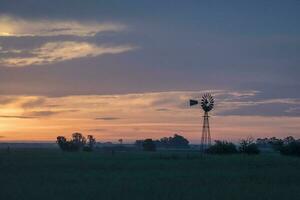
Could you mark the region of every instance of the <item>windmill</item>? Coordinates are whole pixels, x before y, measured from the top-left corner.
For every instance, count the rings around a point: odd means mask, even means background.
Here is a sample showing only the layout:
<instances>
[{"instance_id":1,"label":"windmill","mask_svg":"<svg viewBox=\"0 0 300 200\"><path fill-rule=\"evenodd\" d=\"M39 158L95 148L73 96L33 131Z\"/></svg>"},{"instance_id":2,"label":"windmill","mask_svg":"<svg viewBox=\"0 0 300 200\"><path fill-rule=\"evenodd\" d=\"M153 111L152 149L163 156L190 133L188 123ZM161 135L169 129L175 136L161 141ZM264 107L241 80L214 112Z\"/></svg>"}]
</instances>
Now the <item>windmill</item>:
<instances>
[{"instance_id":1,"label":"windmill","mask_svg":"<svg viewBox=\"0 0 300 200\"><path fill-rule=\"evenodd\" d=\"M204 111L204 118L202 131L201 144L201 149L202 151L209 147L211 144L211 139L209 123L209 117L208 112L212 110L214 106L214 99L210 93L205 93L202 97L201 102L200 102L197 100L192 100L192 98L189 102L191 107L192 106L197 105L200 103L201 106Z\"/></svg>"}]
</instances>

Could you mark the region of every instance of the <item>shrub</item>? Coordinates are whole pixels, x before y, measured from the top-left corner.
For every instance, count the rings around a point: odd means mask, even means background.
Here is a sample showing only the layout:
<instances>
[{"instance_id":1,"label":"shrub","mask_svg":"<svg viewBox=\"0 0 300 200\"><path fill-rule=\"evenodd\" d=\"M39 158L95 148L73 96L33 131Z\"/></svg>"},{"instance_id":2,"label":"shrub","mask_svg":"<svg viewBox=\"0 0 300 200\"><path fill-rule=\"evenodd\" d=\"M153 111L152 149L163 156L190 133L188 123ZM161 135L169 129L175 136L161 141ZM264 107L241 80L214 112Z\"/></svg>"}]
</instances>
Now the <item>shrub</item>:
<instances>
[{"instance_id":1,"label":"shrub","mask_svg":"<svg viewBox=\"0 0 300 200\"><path fill-rule=\"evenodd\" d=\"M291 142L287 144L282 146L280 150L280 153L284 155L287 155L300 156L300 141L291 141Z\"/></svg>"},{"instance_id":2,"label":"shrub","mask_svg":"<svg viewBox=\"0 0 300 200\"><path fill-rule=\"evenodd\" d=\"M241 140L239 148L239 152L241 153L245 153L249 155L254 154L259 154L260 152L260 151L256 143L254 143L254 139L252 138L246 138L248 139Z\"/></svg>"},{"instance_id":3,"label":"shrub","mask_svg":"<svg viewBox=\"0 0 300 200\"><path fill-rule=\"evenodd\" d=\"M155 142L157 146L157 147L166 148L176 148L185 149L190 148L188 140L182 136L175 133L173 137L164 137L159 140L156 140Z\"/></svg>"},{"instance_id":4,"label":"shrub","mask_svg":"<svg viewBox=\"0 0 300 200\"><path fill-rule=\"evenodd\" d=\"M142 147L143 145L143 150L146 151L156 151L156 146L153 140L151 139L145 139L143 142Z\"/></svg>"},{"instance_id":5,"label":"shrub","mask_svg":"<svg viewBox=\"0 0 300 200\"><path fill-rule=\"evenodd\" d=\"M233 143L225 141L215 141L215 144L210 147L207 149L206 150L207 153L214 154L232 154L237 153L237 151L236 147Z\"/></svg>"}]
</instances>

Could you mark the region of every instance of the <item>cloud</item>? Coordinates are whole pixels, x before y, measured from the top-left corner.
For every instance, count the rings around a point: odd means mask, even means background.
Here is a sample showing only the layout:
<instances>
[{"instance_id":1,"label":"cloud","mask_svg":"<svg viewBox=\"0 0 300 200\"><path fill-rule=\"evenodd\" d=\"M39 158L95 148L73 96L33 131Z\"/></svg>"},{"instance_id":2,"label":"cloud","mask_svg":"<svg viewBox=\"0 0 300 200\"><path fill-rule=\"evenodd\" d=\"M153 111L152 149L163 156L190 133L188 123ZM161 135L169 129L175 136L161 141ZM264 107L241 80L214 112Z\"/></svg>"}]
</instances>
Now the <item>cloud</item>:
<instances>
[{"instance_id":1,"label":"cloud","mask_svg":"<svg viewBox=\"0 0 300 200\"><path fill-rule=\"evenodd\" d=\"M114 120L118 120L121 118L113 117L97 117L99 118L95 118L95 120L101 120L110 121Z\"/></svg>"},{"instance_id":2,"label":"cloud","mask_svg":"<svg viewBox=\"0 0 300 200\"><path fill-rule=\"evenodd\" d=\"M159 108L155 110L161 112L170 111L170 109L164 108Z\"/></svg>"},{"instance_id":3,"label":"cloud","mask_svg":"<svg viewBox=\"0 0 300 200\"><path fill-rule=\"evenodd\" d=\"M52 111L48 110L38 111L26 112L25 115L36 117L47 117L63 113L75 112L79 111L75 109L71 110L64 110Z\"/></svg>"},{"instance_id":4,"label":"cloud","mask_svg":"<svg viewBox=\"0 0 300 200\"><path fill-rule=\"evenodd\" d=\"M9 57L0 59L0 63L8 67L22 67L34 65L42 65L55 63L73 59L77 58L90 57L94 57L99 56L105 54L116 54L126 52L136 48L130 45L110 46L101 45L101 46L86 42L64 41L62 42L49 42L36 49L29 50L26 52L30 55L21 57L14 55L13 57Z\"/></svg>"},{"instance_id":5,"label":"cloud","mask_svg":"<svg viewBox=\"0 0 300 200\"><path fill-rule=\"evenodd\" d=\"M84 95L55 97L37 96L14 96L17 100L12 103L0 106L0 119L6 123L0 123L0 134L9 139L13 137L33 138L37 139L43 137L49 139L53 139L58 135L67 132L71 133L75 131L88 132L94 132L93 134L101 140L122 138L133 141L139 138L149 137L158 138L179 132L191 139L200 139L201 135L201 123L203 112L200 106L190 107L187 103L190 98L201 98L201 95L208 91L172 91L168 92L142 93L113 95ZM216 99L216 107L211 114L213 136L215 139L228 138L228 137L238 139L253 134L259 136L264 135L299 134L299 99L267 99L257 100L257 96L253 96L253 93L248 91L238 91L234 92L225 90L215 90L211 91ZM52 105L60 105L49 108ZM287 126L287 128L283 128L282 125ZM17 133L22 133L19 137ZM12 130L15 134L11 134Z\"/></svg>"},{"instance_id":6,"label":"cloud","mask_svg":"<svg viewBox=\"0 0 300 200\"><path fill-rule=\"evenodd\" d=\"M89 129L88 131L95 132L100 132L107 131L107 129L101 128L97 128L93 129Z\"/></svg>"},{"instance_id":7,"label":"cloud","mask_svg":"<svg viewBox=\"0 0 300 200\"><path fill-rule=\"evenodd\" d=\"M33 119L37 117L27 116L20 116L6 115L1 115L0 118L9 118L24 119Z\"/></svg>"},{"instance_id":8,"label":"cloud","mask_svg":"<svg viewBox=\"0 0 300 200\"><path fill-rule=\"evenodd\" d=\"M23 109L24 108L31 108L41 106L45 103L46 99L43 97L39 97L39 98L27 101L28 102L25 102L21 105Z\"/></svg>"},{"instance_id":9,"label":"cloud","mask_svg":"<svg viewBox=\"0 0 300 200\"><path fill-rule=\"evenodd\" d=\"M0 33L0 37L10 37L15 36L13 37L34 36L58 36L63 35L78 36L82 37L83 36L95 36L97 33L110 31L117 32L126 29L125 25L114 23L109 23L87 22L70 21L56 20L27 20L9 16L2 15L0 18L0 26L1 28Z\"/></svg>"},{"instance_id":10,"label":"cloud","mask_svg":"<svg viewBox=\"0 0 300 200\"><path fill-rule=\"evenodd\" d=\"M18 98L16 97L2 96L0 96L0 105L4 105L12 103L16 101L17 101Z\"/></svg>"}]
</instances>

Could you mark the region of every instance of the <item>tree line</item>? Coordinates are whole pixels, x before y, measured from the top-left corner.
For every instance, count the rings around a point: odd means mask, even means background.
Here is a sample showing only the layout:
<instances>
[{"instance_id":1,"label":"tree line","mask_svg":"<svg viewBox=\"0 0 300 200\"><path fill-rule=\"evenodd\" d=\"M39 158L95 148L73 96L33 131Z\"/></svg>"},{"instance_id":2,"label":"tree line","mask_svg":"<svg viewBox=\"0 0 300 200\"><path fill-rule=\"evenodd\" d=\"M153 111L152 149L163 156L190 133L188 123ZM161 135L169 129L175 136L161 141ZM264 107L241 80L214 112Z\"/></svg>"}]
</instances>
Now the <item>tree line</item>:
<instances>
[{"instance_id":1,"label":"tree line","mask_svg":"<svg viewBox=\"0 0 300 200\"><path fill-rule=\"evenodd\" d=\"M81 133L73 133L72 136L73 137L69 140L68 140L63 136L58 136L56 141L61 150L66 151L72 151L70 152L77 151L81 151L79 150L87 151L91 151L93 150L96 143L96 139L91 135L88 135L86 139Z\"/></svg>"},{"instance_id":2,"label":"tree line","mask_svg":"<svg viewBox=\"0 0 300 200\"><path fill-rule=\"evenodd\" d=\"M267 138L258 138L257 140L257 144L262 147L270 147L284 155L289 155L300 156L300 139L295 139L294 137L290 136L287 137L283 139L279 139L275 137Z\"/></svg>"},{"instance_id":3,"label":"tree line","mask_svg":"<svg viewBox=\"0 0 300 200\"><path fill-rule=\"evenodd\" d=\"M259 138L255 141L254 139L250 137L246 139L241 140L238 146L231 142L225 141L216 141L214 142L216 143L204 151L207 153L214 154L232 154L237 153L254 154L258 154L260 153L260 149L267 148L272 149L276 152L280 152L283 155L287 155L300 156L300 139L296 139L291 136L289 136L283 139L279 139L275 137L267 138Z\"/></svg>"},{"instance_id":4,"label":"tree line","mask_svg":"<svg viewBox=\"0 0 300 200\"><path fill-rule=\"evenodd\" d=\"M135 145L137 148L142 149L145 151L154 151L158 148L175 149L186 149L190 148L188 140L182 136L178 134L174 134L174 136L172 137L164 137L158 140L154 140L150 138L143 140L136 140Z\"/></svg>"},{"instance_id":5,"label":"tree line","mask_svg":"<svg viewBox=\"0 0 300 200\"><path fill-rule=\"evenodd\" d=\"M225 141L216 140L214 144L204 150L205 153L212 154L229 154L242 153L250 155L259 154L261 150L259 149L267 148L272 149L284 155L291 155L300 156L300 139L296 139L291 136L289 136L283 139L279 139L275 137L267 138L259 138L255 141L252 137L249 137L240 141L238 145L231 142ZM135 144L136 148L141 149L145 151L155 151L159 148L164 149L186 149L190 148L189 141L185 138L179 134L175 134L171 137L164 137L160 139L156 140L150 138L143 140L136 140ZM61 150L66 151L74 152L75 151L93 151L95 147L96 143L96 139L91 135L84 136L80 133L73 133L71 139L67 139L63 136L58 136L56 141ZM119 140L120 144L122 145L123 140Z\"/></svg>"}]
</instances>

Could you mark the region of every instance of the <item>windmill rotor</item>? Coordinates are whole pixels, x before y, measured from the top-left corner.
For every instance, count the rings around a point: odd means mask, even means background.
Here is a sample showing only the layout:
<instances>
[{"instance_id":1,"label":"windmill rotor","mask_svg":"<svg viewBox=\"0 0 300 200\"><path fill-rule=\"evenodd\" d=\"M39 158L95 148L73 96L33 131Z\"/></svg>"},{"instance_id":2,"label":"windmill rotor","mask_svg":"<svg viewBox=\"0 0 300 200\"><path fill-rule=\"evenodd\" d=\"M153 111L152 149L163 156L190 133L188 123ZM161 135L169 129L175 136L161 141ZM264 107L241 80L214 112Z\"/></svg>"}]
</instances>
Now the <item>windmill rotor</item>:
<instances>
[{"instance_id":1,"label":"windmill rotor","mask_svg":"<svg viewBox=\"0 0 300 200\"><path fill-rule=\"evenodd\" d=\"M201 105L202 109L206 112L208 112L212 110L214 106L214 100L211 94L207 93L203 95L201 101Z\"/></svg>"}]
</instances>

